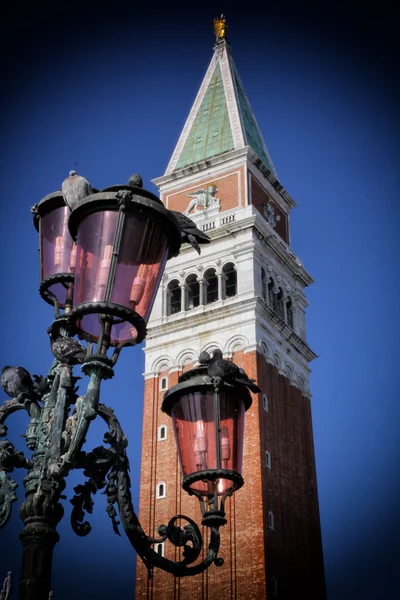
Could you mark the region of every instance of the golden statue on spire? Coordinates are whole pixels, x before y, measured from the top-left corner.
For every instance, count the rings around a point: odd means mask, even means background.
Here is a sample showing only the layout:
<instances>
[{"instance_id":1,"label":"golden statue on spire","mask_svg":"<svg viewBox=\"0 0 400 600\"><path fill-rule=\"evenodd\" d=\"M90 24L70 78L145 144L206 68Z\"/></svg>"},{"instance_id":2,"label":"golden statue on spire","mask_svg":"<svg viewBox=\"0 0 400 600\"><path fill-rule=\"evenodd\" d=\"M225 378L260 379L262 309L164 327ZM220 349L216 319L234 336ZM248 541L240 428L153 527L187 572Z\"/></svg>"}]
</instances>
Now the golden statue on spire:
<instances>
[{"instance_id":1,"label":"golden statue on spire","mask_svg":"<svg viewBox=\"0 0 400 600\"><path fill-rule=\"evenodd\" d=\"M224 14L221 14L220 18L216 17L214 19L214 31L216 38L217 43L219 41L227 38L227 30L226 19Z\"/></svg>"}]
</instances>

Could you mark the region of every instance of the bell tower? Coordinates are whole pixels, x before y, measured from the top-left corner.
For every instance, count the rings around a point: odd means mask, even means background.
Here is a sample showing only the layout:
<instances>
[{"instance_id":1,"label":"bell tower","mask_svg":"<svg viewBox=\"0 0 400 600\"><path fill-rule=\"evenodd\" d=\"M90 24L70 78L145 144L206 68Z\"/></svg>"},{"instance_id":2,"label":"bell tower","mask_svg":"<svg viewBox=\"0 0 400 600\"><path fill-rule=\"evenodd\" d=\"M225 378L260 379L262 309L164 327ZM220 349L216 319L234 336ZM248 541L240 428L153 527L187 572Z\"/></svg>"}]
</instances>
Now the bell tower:
<instances>
[{"instance_id":1,"label":"bell tower","mask_svg":"<svg viewBox=\"0 0 400 600\"><path fill-rule=\"evenodd\" d=\"M177 382L179 374L196 364L200 351L221 349L225 358L232 359L257 381L263 393L253 394L253 405L246 415L243 466L244 487L226 501L227 525L220 529L222 567L211 566L207 571L194 577L179 579L155 569L152 580L140 560L137 565L136 600L258 600L278 598L288 600L305 595L310 600L325 600L324 574L309 389L309 364L316 356L307 344L305 311L308 304L304 289L314 281L290 246L290 212L297 205L280 183L236 69L224 27L216 30L217 40L209 66L164 175L154 180L166 207L186 213L212 240L201 247L201 256L188 244L177 257L169 261L152 311L145 351L145 387L140 500L140 521L148 534L157 536L157 527L176 514L186 514L201 524L201 515L197 499L184 493L170 418L160 411L164 392ZM178 559L179 550L166 542L155 549L174 561Z\"/></svg>"}]
</instances>

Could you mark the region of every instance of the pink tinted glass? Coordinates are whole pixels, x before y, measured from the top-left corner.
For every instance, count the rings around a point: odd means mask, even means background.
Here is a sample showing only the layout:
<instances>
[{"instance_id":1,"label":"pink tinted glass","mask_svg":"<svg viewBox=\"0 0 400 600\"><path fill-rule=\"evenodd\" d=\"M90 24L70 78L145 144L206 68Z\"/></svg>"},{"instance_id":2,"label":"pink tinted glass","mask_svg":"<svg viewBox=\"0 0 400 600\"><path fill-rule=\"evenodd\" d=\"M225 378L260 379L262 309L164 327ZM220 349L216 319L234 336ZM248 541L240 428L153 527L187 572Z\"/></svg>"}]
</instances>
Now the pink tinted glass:
<instances>
[{"instance_id":1,"label":"pink tinted glass","mask_svg":"<svg viewBox=\"0 0 400 600\"><path fill-rule=\"evenodd\" d=\"M121 305L136 311L147 323L167 258L167 237L159 225L145 216L135 213L126 213L120 248L111 295L109 302ZM77 272L75 285L74 306L82 303L104 301L106 289L113 251L113 246L118 216L118 211L100 211L87 216L79 226L77 244ZM129 322L112 325L111 337L113 343L135 339L137 331ZM84 315L79 325L80 328L96 340L100 332L100 324L98 315Z\"/></svg>"},{"instance_id":2,"label":"pink tinted glass","mask_svg":"<svg viewBox=\"0 0 400 600\"><path fill-rule=\"evenodd\" d=\"M68 220L70 212L67 206L62 206L44 215L41 219L41 247L42 251L41 270L41 279L59 273L74 273L75 267L76 247L69 233L68 226ZM48 288L50 292L54 294L62 307L65 304L67 288L60 283L56 283Z\"/></svg>"},{"instance_id":3,"label":"pink tinted glass","mask_svg":"<svg viewBox=\"0 0 400 600\"><path fill-rule=\"evenodd\" d=\"M217 468L216 441L214 401L214 392L210 390L206 393L196 392L185 394L174 406L172 412L173 422L183 476L204 470ZM220 395L221 451L221 468L235 471L241 473L242 465L244 422L244 405L242 400L224 391ZM214 482L198 481L192 484L191 488L202 495L209 496L213 494L216 486L218 494L222 495L233 486L233 481L222 478Z\"/></svg>"}]
</instances>

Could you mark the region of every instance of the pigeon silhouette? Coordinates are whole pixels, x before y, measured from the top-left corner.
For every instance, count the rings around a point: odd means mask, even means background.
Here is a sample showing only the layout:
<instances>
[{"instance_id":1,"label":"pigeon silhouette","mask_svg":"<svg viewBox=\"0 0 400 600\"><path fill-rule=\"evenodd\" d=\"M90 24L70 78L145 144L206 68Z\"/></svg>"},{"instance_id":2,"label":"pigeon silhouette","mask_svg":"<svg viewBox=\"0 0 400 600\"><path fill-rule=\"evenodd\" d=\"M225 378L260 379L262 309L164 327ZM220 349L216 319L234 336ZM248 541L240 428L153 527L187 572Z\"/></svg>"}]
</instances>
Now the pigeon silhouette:
<instances>
[{"instance_id":1,"label":"pigeon silhouette","mask_svg":"<svg viewBox=\"0 0 400 600\"><path fill-rule=\"evenodd\" d=\"M141 176L137 173L135 173L130 177L128 181L128 185L141 188L143 187L143 181Z\"/></svg>"},{"instance_id":2,"label":"pigeon silhouette","mask_svg":"<svg viewBox=\"0 0 400 600\"><path fill-rule=\"evenodd\" d=\"M64 198L66 204L71 211L75 209L80 204L81 200L92 193L92 188L90 182L82 176L78 175L76 171L71 170L68 177L62 182L62 191Z\"/></svg>"},{"instance_id":3,"label":"pigeon silhouette","mask_svg":"<svg viewBox=\"0 0 400 600\"><path fill-rule=\"evenodd\" d=\"M200 244L210 243L210 238L206 234L196 227L195 223L188 217L182 213L177 211L171 210L170 211L176 219L180 228L181 232L181 239L182 243L189 243L200 255L201 251L199 245Z\"/></svg>"},{"instance_id":4,"label":"pigeon silhouette","mask_svg":"<svg viewBox=\"0 0 400 600\"><path fill-rule=\"evenodd\" d=\"M199 356L199 363L202 365L207 365L211 359L210 354L206 351L202 351Z\"/></svg>"},{"instance_id":5,"label":"pigeon silhouette","mask_svg":"<svg viewBox=\"0 0 400 600\"><path fill-rule=\"evenodd\" d=\"M53 355L60 364L70 366L83 363L86 356L86 349L75 339L68 337L62 337L56 329L52 325L47 329L50 339L50 346Z\"/></svg>"},{"instance_id":6,"label":"pigeon silhouette","mask_svg":"<svg viewBox=\"0 0 400 600\"><path fill-rule=\"evenodd\" d=\"M9 397L14 398L23 393L32 393L34 390L34 385L31 377L28 371L24 368L20 366L6 366L2 368L1 386Z\"/></svg>"},{"instance_id":7,"label":"pigeon silhouette","mask_svg":"<svg viewBox=\"0 0 400 600\"><path fill-rule=\"evenodd\" d=\"M254 379L250 379L242 368L240 368L235 364L230 361L223 359L222 351L218 349L213 352L212 358L208 361L208 375L214 380L220 380L234 384L243 385L249 388L252 392L257 393L262 391L256 384Z\"/></svg>"}]
</instances>

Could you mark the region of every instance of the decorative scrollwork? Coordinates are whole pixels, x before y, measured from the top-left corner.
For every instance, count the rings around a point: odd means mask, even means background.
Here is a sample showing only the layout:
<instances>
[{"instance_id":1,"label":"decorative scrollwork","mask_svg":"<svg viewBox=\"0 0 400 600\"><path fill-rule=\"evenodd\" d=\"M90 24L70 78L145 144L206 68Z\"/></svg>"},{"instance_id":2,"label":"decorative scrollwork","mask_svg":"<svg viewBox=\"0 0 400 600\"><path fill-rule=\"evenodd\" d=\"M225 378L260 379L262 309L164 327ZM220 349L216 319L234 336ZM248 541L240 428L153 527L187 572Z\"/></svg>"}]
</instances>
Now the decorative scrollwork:
<instances>
[{"instance_id":1,"label":"decorative scrollwork","mask_svg":"<svg viewBox=\"0 0 400 600\"><path fill-rule=\"evenodd\" d=\"M196 523L190 518L184 515L177 515L171 518L167 526L163 525L158 527L158 532L162 535L164 539L168 539L174 546L180 547L184 546L183 553L184 560L181 562L184 564L191 564L197 559L200 554L203 543L201 533ZM189 523L182 528L174 524L181 518ZM189 541L192 545L187 545Z\"/></svg>"},{"instance_id":2,"label":"decorative scrollwork","mask_svg":"<svg viewBox=\"0 0 400 600\"><path fill-rule=\"evenodd\" d=\"M11 479L5 471L0 471L0 529L4 527L10 519L12 508L12 503L17 500L17 495L16 497L15 491L18 485L15 481Z\"/></svg>"},{"instance_id":3,"label":"decorative scrollwork","mask_svg":"<svg viewBox=\"0 0 400 600\"><path fill-rule=\"evenodd\" d=\"M115 453L111 450L100 446L95 448L88 454L82 452L78 466L84 468L84 475L89 478L84 484L79 485L74 488L76 494L70 501L74 508L71 514L71 524L75 533L80 536L86 536L91 530L91 524L87 521L83 521L86 512L92 515L93 505L94 503L92 497L97 491L105 487L107 483L105 478L112 465L115 460Z\"/></svg>"},{"instance_id":4,"label":"decorative scrollwork","mask_svg":"<svg viewBox=\"0 0 400 600\"><path fill-rule=\"evenodd\" d=\"M8 473L13 472L14 468L24 468L29 469L32 465L31 461L27 460L22 452L16 450L13 444L8 440L4 440L0 442L0 528L4 527L8 521L11 515L12 504L17 498L15 491L18 486L16 482L9 477Z\"/></svg>"},{"instance_id":5,"label":"decorative scrollwork","mask_svg":"<svg viewBox=\"0 0 400 600\"><path fill-rule=\"evenodd\" d=\"M73 506L71 514L71 525L74 531L78 536L83 537L89 534L92 528L88 521L83 521L86 513L92 514L94 501L90 495L96 493L97 488L93 480L91 479L83 484L80 484L73 488L76 494L70 501Z\"/></svg>"}]
</instances>

